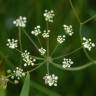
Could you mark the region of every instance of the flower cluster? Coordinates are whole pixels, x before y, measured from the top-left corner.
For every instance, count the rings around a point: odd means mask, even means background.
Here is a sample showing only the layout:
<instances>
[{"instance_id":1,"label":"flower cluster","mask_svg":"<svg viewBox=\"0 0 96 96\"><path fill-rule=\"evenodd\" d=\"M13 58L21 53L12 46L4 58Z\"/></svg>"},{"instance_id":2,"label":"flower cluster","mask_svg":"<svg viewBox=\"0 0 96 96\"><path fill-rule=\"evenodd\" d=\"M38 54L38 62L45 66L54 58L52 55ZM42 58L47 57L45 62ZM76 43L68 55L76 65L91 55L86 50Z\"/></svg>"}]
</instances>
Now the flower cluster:
<instances>
[{"instance_id":1,"label":"flower cluster","mask_svg":"<svg viewBox=\"0 0 96 96\"><path fill-rule=\"evenodd\" d=\"M61 44L65 41L65 35L61 36L63 35L59 35L57 38L57 42Z\"/></svg>"},{"instance_id":2,"label":"flower cluster","mask_svg":"<svg viewBox=\"0 0 96 96\"><path fill-rule=\"evenodd\" d=\"M18 47L17 44L18 40L12 39L8 39L7 42L9 43L6 44L9 48L14 49Z\"/></svg>"},{"instance_id":3,"label":"flower cluster","mask_svg":"<svg viewBox=\"0 0 96 96\"><path fill-rule=\"evenodd\" d=\"M50 30L46 31L45 29L42 35L44 39L45 38L48 38L49 36Z\"/></svg>"},{"instance_id":4,"label":"flower cluster","mask_svg":"<svg viewBox=\"0 0 96 96\"><path fill-rule=\"evenodd\" d=\"M40 55L44 55L46 52L47 51L43 48L40 48L38 51L42 54Z\"/></svg>"},{"instance_id":5,"label":"flower cluster","mask_svg":"<svg viewBox=\"0 0 96 96\"><path fill-rule=\"evenodd\" d=\"M24 63L25 61L24 65L25 67L30 65L33 66L35 61L36 61L36 59L31 57L29 52L26 50L25 51L25 52L20 55L22 56Z\"/></svg>"},{"instance_id":6,"label":"flower cluster","mask_svg":"<svg viewBox=\"0 0 96 96\"><path fill-rule=\"evenodd\" d=\"M43 42L40 42L39 38L37 38L38 40L38 44L39 42L41 46L40 48L39 46L39 49L37 44L35 44L35 40L31 40L33 39L26 33L26 30L24 33L33 44L36 48L40 54L41 55L42 55L41 57L37 56L32 56L29 54L31 53L26 50L24 52L20 52L23 51L18 49L16 50L21 53L22 60L24 64L23 67L27 70L27 66L30 70L27 72L31 72L36 69L39 68L39 63L40 59L41 61L42 66L43 64L47 64L48 65L47 68L47 73L43 78L45 82L46 85L53 86L57 86L58 78L59 77L54 74L49 74L50 72L49 68L49 63L59 68L60 67L61 69L61 67L68 70L69 67L70 68L73 63L74 65L74 62L69 58L63 58L62 63L63 64L59 66L59 65L56 66L55 64L57 64L57 63L53 63L58 59L63 57L61 56L59 56L55 58L53 56L53 53L55 53L57 46L54 49L52 53L52 54L50 54L51 52L50 50L47 50L42 47L43 44L41 44ZM33 34L35 36L41 35L42 39L43 38L49 39L50 35L50 32L48 24L50 21L52 24L53 20L53 19L55 15L53 10L47 11L49 10L45 10L45 13L43 15L45 19L46 23L47 30L41 31L42 28L38 25L35 27L34 28L31 32L31 34ZM14 79L14 83L18 83L19 80L26 75L27 71L25 72L24 71L22 68L17 67L13 70L10 70L10 68L7 72L9 77L8 78L12 79L12 82ZM72 26L73 25L65 25L64 23L63 27L63 31L65 31L65 33L61 34L58 35L56 39L57 39L57 41L58 45L62 44L65 40L67 36L68 34L68 36L72 36L74 33ZM22 28L26 27L27 19L28 18L24 17L20 16L19 18L13 21L13 24L17 25L15 26L18 27L22 27ZM94 44L90 38L88 39L84 37L83 36L83 41L82 46L83 44L84 48L88 49L90 52L92 48L95 47L95 42ZM7 46L12 49L17 48L18 46L18 40L12 39L8 39L7 42L6 46ZM0 82L3 81L4 85L9 80L5 77L1 78L0 77ZM46 41L47 45L45 44L47 48L47 49L51 49L49 48L50 46L48 45L50 45L48 40ZM29 67L30 66L35 66L33 65L37 65L38 66L33 68L35 69L31 69ZM38 64L35 64L35 62L38 62ZM76 51L72 52L73 53ZM22 29L21 31L23 31ZM21 43L20 41L19 43ZM20 47L22 47L21 45ZM47 52L48 54L46 54Z\"/></svg>"},{"instance_id":7,"label":"flower cluster","mask_svg":"<svg viewBox=\"0 0 96 96\"><path fill-rule=\"evenodd\" d=\"M43 14L45 18L45 21L52 22L53 22L53 18L55 15L53 10L47 11L49 10L45 10L45 13Z\"/></svg>"},{"instance_id":8,"label":"flower cluster","mask_svg":"<svg viewBox=\"0 0 96 96\"><path fill-rule=\"evenodd\" d=\"M17 25L15 26L18 27L24 27L22 28L26 27L27 18L25 17L19 16L19 18L13 21L13 24Z\"/></svg>"},{"instance_id":9,"label":"flower cluster","mask_svg":"<svg viewBox=\"0 0 96 96\"><path fill-rule=\"evenodd\" d=\"M19 79L25 76L25 73L22 71L24 70L18 67L16 67L16 68L13 72L13 76L12 74L11 79L15 79L16 76L17 80L21 80Z\"/></svg>"},{"instance_id":10,"label":"flower cluster","mask_svg":"<svg viewBox=\"0 0 96 96\"><path fill-rule=\"evenodd\" d=\"M67 35L68 34L70 36L72 36L74 33L72 27L72 25L67 26L69 25L63 25L64 29Z\"/></svg>"},{"instance_id":11,"label":"flower cluster","mask_svg":"<svg viewBox=\"0 0 96 96\"><path fill-rule=\"evenodd\" d=\"M41 32L39 24L38 26L37 26L33 29L35 30L31 32L33 35L38 36Z\"/></svg>"},{"instance_id":12,"label":"flower cluster","mask_svg":"<svg viewBox=\"0 0 96 96\"><path fill-rule=\"evenodd\" d=\"M93 43L91 38L87 39L88 38L83 37L83 43L82 43L84 47L85 48L89 50L90 52L92 48L95 47L95 44Z\"/></svg>"},{"instance_id":13,"label":"flower cluster","mask_svg":"<svg viewBox=\"0 0 96 96\"><path fill-rule=\"evenodd\" d=\"M64 57L62 64L63 64L62 67L64 68L68 68L74 63L71 59L65 58Z\"/></svg>"},{"instance_id":14,"label":"flower cluster","mask_svg":"<svg viewBox=\"0 0 96 96\"><path fill-rule=\"evenodd\" d=\"M7 83L9 80L6 76L2 75L0 77L0 88L6 89L5 88L7 87Z\"/></svg>"},{"instance_id":15,"label":"flower cluster","mask_svg":"<svg viewBox=\"0 0 96 96\"><path fill-rule=\"evenodd\" d=\"M56 76L53 74L51 75L47 74L42 78L45 80L45 84L49 85L50 86L57 86L58 76Z\"/></svg>"}]
</instances>

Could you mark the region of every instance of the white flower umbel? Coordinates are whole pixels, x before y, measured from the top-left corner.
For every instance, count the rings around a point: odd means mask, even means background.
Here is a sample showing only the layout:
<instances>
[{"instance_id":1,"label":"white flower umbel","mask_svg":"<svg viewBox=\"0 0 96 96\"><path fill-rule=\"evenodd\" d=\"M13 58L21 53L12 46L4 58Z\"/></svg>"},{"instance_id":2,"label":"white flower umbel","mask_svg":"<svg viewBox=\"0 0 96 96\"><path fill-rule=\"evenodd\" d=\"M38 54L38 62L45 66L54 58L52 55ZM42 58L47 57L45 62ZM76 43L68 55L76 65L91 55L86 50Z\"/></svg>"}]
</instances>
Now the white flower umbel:
<instances>
[{"instance_id":1,"label":"white flower umbel","mask_svg":"<svg viewBox=\"0 0 96 96\"><path fill-rule=\"evenodd\" d=\"M41 32L39 24L38 26L37 26L33 29L35 30L31 32L33 35L38 36Z\"/></svg>"},{"instance_id":2,"label":"white flower umbel","mask_svg":"<svg viewBox=\"0 0 96 96\"><path fill-rule=\"evenodd\" d=\"M58 37L57 35L57 42L61 44L65 41L65 35L61 36L63 35L59 35Z\"/></svg>"},{"instance_id":3,"label":"white flower umbel","mask_svg":"<svg viewBox=\"0 0 96 96\"><path fill-rule=\"evenodd\" d=\"M45 38L48 38L50 35L49 36L50 30L46 31L45 29L42 35L44 39Z\"/></svg>"},{"instance_id":4,"label":"white flower umbel","mask_svg":"<svg viewBox=\"0 0 96 96\"><path fill-rule=\"evenodd\" d=\"M18 47L17 43L18 41L19 40L12 39L8 39L7 42L6 46L7 46L12 49L14 49Z\"/></svg>"},{"instance_id":5,"label":"white flower umbel","mask_svg":"<svg viewBox=\"0 0 96 96\"><path fill-rule=\"evenodd\" d=\"M32 66L36 63L33 63L37 60L34 58L32 58L32 57L28 51L26 49L25 52L21 54L22 58L25 63L24 64L25 68L26 66L30 66L31 65Z\"/></svg>"},{"instance_id":6,"label":"white flower umbel","mask_svg":"<svg viewBox=\"0 0 96 96\"><path fill-rule=\"evenodd\" d=\"M46 51L44 48L41 48L38 50L42 56L43 55L47 52Z\"/></svg>"},{"instance_id":7,"label":"white flower umbel","mask_svg":"<svg viewBox=\"0 0 96 96\"><path fill-rule=\"evenodd\" d=\"M45 10L45 13L43 14L45 18L45 21L52 22L53 22L53 18L55 15L53 10L47 11L49 10Z\"/></svg>"},{"instance_id":8,"label":"white flower umbel","mask_svg":"<svg viewBox=\"0 0 96 96\"><path fill-rule=\"evenodd\" d=\"M16 79L21 80L19 79L25 76L25 73L22 71L24 70L18 67L16 67L16 68L13 72L13 76L12 74L11 79L15 79L16 76Z\"/></svg>"},{"instance_id":9,"label":"white flower umbel","mask_svg":"<svg viewBox=\"0 0 96 96\"><path fill-rule=\"evenodd\" d=\"M72 25L67 26L69 25L63 25L64 29L67 35L68 34L70 36L72 36L74 33L72 27Z\"/></svg>"},{"instance_id":10,"label":"white flower umbel","mask_svg":"<svg viewBox=\"0 0 96 96\"><path fill-rule=\"evenodd\" d=\"M58 76L56 76L53 74L51 75L47 74L42 78L45 80L45 84L51 86L57 86Z\"/></svg>"},{"instance_id":11,"label":"white flower umbel","mask_svg":"<svg viewBox=\"0 0 96 96\"><path fill-rule=\"evenodd\" d=\"M26 27L27 18L25 17L19 16L19 18L13 21L13 24L17 25L15 26L18 27L24 27L22 28Z\"/></svg>"},{"instance_id":12,"label":"white flower umbel","mask_svg":"<svg viewBox=\"0 0 96 96\"><path fill-rule=\"evenodd\" d=\"M84 37L83 38L83 43L82 43L84 47L85 48L89 50L90 52L92 48L95 47L95 43L93 43L91 38L88 38L88 39Z\"/></svg>"},{"instance_id":13,"label":"white flower umbel","mask_svg":"<svg viewBox=\"0 0 96 96\"><path fill-rule=\"evenodd\" d=\"M62 66L63 68L67 68L72 67L70 66L74 63L71 59L65 58L64 58L62 63L63 65Z\"/></svg>"}]
</instances>

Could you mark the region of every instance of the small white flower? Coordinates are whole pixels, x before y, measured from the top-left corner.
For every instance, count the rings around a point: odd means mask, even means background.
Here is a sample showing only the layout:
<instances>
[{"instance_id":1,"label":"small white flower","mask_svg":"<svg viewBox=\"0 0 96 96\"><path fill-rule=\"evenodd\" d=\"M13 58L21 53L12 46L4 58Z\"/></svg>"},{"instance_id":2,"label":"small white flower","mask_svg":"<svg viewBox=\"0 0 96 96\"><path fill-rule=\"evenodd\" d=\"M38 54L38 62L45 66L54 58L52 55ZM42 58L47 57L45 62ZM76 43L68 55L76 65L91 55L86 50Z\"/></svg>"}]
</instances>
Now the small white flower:
<instances>
[{"instance_id":1,"label":"small white flower","mask_svg":"<svg viewBox=\"0 0 96 96\"><path fill-rule=\"evenodd\" d=\"M91 38L87 39L88 38L83 37L83 43L82 43L84 47L85 48L89 50L90 52L92 48L95 47L95 44L93 43Z\"/></svg>"},{"instance_id":2,"label":"small white flower","mask_svg":"<svg viewBox=\"0 0 96 96\"><path fill-rule=\"evenodd\" d=\"M38 26L37 26L33 29L35 30L31 32L33 35L38 36L41 32L39 24Z\"/></svg>"},{"instance_id":3,"label":"small white flower","mask_svg":"<svg viewBox=\"0 0 96 96\"><path fill-rule=\"evenodd\" d=\"M72 36L74 33L72 27L72 25L67 26L69 25L63 25L64 29L67 35L68 34L70 36Z\"/></svg>"},{"instance_id":4,"label":"small white flower","mask_svg":"<svg viewBox=\"0 0 96 96\"><path fill-rule=\"evenodd\" d=\"M24 27L22 28L26 27L27 18L25 17L19 16L19 18L13 21L13 24L17 25L15 26L18 27Z\"/></svg>"},{"instance_id":5,"label":"small white flower","mask_svg":"<svg viewBox=\"0 0 96 96\"><path fill-rule=\"evenodd\" d=\"M5 45L12 49L14 49L18 47L17 44L18 40L12 39L8 39L7 42L9 42Z\"/></svg>"},{"instance_id":6,"label":"small white flower","mask_svg":"<svg viewBox=\"0 0 96 96\"><path fill-rule=\"evenodd\" d=\"M45 29L42 35L44 39L45 38L48 38L50 35L49 36L50 30L46 31Z\"/></svg>"},{"instance_id":7,"label":"small white flower","mask_svg":"<svg viewBox=\"0 0 96 96\"><path fill-rule=\"evenodd\" d=\"M47 11L49 10L45 10L45 13L43 14L45 18L45 21L52 22L53 22L53 18L55 15L53 10Z\"/></svg>"},{"instance_id":8,"label":"small white flower","mask_svg":"<svg viewBox=\"0 0 96 96\"><path fill-rule=\"evenodd\" d=\"M28 51L26 49L25 52L20 55L22 56L24 63L25 61L24 66L26 67L27 66L31 66L29 65L33 66L35 61L37 60L34 58L32 58L32 57Z\"/></svg>"},{"instance_id":9,"label":"small white flower","mask_svg":"<svg viewBox=\"0 0 96 96\"><path fill-rule=\"evenodd\" d=\"M7 85L7 84L9 80L7 76L1 75L0 78L0 88L6 89Z\"/></svg>"},{"instance_id":10,"label":"small white flower","mask_svg":"<svg viewBox=\"0 0 96 96\"><path fill-rule=\"evenodd\" d=\"M43 48L40 48L38 51L42 54L40 55L44 55L46 52L47 51Z\"/></svg>"},{"instance_id":11,"label":"small white flower","mask_svg":"<svg viewBox=\"0 0 96 96\"><path fill-rule=\"evenodd\" d=\"M16 77L18 80L26 75L25 74L23 71L24 70L18 67L16 67L16 68L13 72L14 75L11 76L11 79L14 79Z\"/></svg>"},{"instance_id":12,"label":"small white flower","mask_svg":"<svg viewBox=\"0 0 96 96\"><path fill-rule=\"evenodd\" d=\"M62 63L63 65L62 66L63 68L67 68L72 67L70 66L74 63L71 59L65 58L64 58Z\"/></svg>"},{"instance_id":13,"label":"small white flower","mask_svg":"<svg viewBox=\"0 0 96 96\"><path fill-rule=\"evenodd\" d=\"M51 75L47 74L42 78L45 80L45 84L51 86L57 86L58 76L56 76L53 74Z\"/></svg>"},{"instance_id":14,"label":"small white flower","mask_svg":"<svg viewBox=\"0 0 96 96\"><path fill-rule=\"evenodd\" d=\"M57 42L61 44L65 41L65 35L61 36L63 35L59 35L57 38Z\"/></svg>"}]
</instances>

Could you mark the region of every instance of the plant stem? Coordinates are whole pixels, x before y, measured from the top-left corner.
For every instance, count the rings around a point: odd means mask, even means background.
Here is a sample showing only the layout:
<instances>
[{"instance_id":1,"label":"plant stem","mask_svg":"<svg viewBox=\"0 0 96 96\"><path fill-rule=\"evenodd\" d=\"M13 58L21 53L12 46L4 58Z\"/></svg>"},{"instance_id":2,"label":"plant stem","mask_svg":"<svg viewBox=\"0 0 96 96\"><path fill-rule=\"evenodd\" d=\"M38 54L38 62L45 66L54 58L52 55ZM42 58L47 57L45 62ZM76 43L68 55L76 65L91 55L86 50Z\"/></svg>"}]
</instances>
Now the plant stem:
<instances>
[{"instance_id":1,"label":"plant stem","mask_svg":"<svg viewBox=\"0 0 96 96\"><path fill-rule=\"evenodd\" d=\"M21 53L23 51L22 46L22 39L21 35L22 37L21 28L19 26L18 29L19 33L18 31L19 43ZM22 59L20 59L20 67L22 64Z\"/></svg>"},{"instance_id":2,"label":"plant stem","mask_svg":"<svg viewBox=\"0 0 96 96\"><path fill-rule=\"evenodd\" d=\"M85 24L92 20L96 18L96 13L95 15L82 22L81 24Z\"/></svg>"},{"instance_id":3,"label":"plant stem","mask_svg":"<svg viewBox=\"0 0 96 96\"><path fill-rule=\"evenodd\" d=\"M73 12L77 19L80 24L80 19L76 12L76 11L73 5L71 0L69 0L69 2Z\"/></svg>"},{"instance_id":4,"label":"plant stem","mask_svg":"<svg viewBox=\"0 0 96 96\"><path fill-rule=\"evenodd\" d=\"M50 35L47 39L47 56L49 56L49 39ZM48 22L46 22L46 30L48 33Z\"/></svg>"},{"instance_id":5,"label":"plant stem","mask_svg":"<svg viewBox=\"0 0 96 96\"><path fill-rule=\"evenodd\" d=\"M24 34L26 35L31 42L35 47L38 51L39 48L38 47L28 34L26 31L26 30L23 29Z\"/></svg>"},{"instance_id":6,"label":"plant stem","mask_svg":"<svg viewBox=\"0 0 96 96\"><path fill-rule=\"evenodd\" d=\"M77 67L64 68L59 64L52 62L51 64L56 67L63 70L72 71L77 71L82 70L94 64L92 63L94 62L85 63L87 64Z\"/></svg>"},{"instance_id":7,"label":"plant stem","mask_svg":"<svg viewBox=\"0 0 96 96\"><path fill-rule=\"evenodd\" d=\"M49 57L49 39L50 35L47 39L47 57ZM49 75L49 62L47 62L47 72ZM48 33L48 22L46 22L46 30Z\"/></svg>"},{"instance_id":8,"label":"plant stem","mask_svg":"<svg viewBox=\"0 0 96 96\"><path fill-rule=\"evenodd\" d=\"M47 74L49 74L49 63L47 61Z\"/></svg>"},{"instance_id":9,"label":"plant stem","mask_svg":"<svg viewBox=\"0 0 96 96\"><path fill-rule=\"evenodd\" d=\"M41 48L42 46L42 44L39 38L39 36L37 36L38 41L40 45Z\"/></svg>"},{"instance_id":10,"label":"plant stem","mask_svg":"<svg viewBox=\"0 0 96 96\"><path fill-rule=\"evenodd\" d=\"M51 57L53 55L60 44L57 44L51 54Z\"/></svg>"},{"instance_id":11,"label":"plant stem","mask_svg":"<svg viewBox=\"0 0 96 96\"><path fill-rule=\"evenodd\" d=\"M21 29L22 28L18 27L19 32L18 35L19 39L20 51L22 51L22 45L21 34Z\"/></svg>"},{"instance_id":12,"label":"plant stem","mask_svg":"<svg viewBox=\"0 0 96 96\"><path fill-rule=\"evenodd\" d=\"M30 72L28 73L30 73L36 70L42 66L45 62L40 63L37 67L36 67L31 70L30 70L24 73Z\"/></svg>"},{"instance_id":13,"label":"plant stem","mask_svg":"<svg viewBox=\"0 0 96 96\"><path fill-rule=\"evenodd\" d=\"M64 55L53 58L53 60L59 59L69 55L73 54L78 51L82 48L82 46L76 49L71 52Z\"/></svg>"}]
</instances>

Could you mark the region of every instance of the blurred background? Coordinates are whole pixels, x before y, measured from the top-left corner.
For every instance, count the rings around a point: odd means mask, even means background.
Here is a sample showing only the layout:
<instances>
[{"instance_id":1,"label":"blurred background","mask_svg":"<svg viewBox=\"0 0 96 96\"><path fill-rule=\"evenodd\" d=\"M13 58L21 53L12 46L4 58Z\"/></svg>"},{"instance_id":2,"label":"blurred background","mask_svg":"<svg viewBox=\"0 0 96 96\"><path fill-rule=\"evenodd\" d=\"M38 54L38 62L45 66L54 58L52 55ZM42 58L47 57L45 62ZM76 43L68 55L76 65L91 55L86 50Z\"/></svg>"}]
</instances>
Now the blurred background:
<instances>
[{"instance_id":1,"label":"blurred background","mask_svg":"<svg viewBox=\"0 0 96 96\"><path fill-rule=\"evenodd\" d=\"M59 56L63 54L67 54L67 53L80 47L81 46L80 42L79 29L79 25L80 25L74 14L70 5L69 0L0 0L0 75L3 71L3 74L5 73L4 71L8 69L8 68L12 68L12 65L18 66L20 57L19 59L20 54L17 52L13 50L8 49L8 47L6 47L6 40L9 38L18 38L18 30L12 23L12 21L20 16L26 16L28 19L27 25L26 29L29 35L30 35L31 30L37 25L41 25L42 29L46 29L46 23L44 20L43 14L45 9L51 10L52 8L55 12L55 14L54 23L53 23L49 25L49 29L51 30L51 34L50 41L51 41L50 46L50 52L53 52L52 51L56 45L56 39L57 35L62 34L63 30L62 25L65 24L69 25L71 24L75 33L72 37L67 37L67 39L65 43L59 47L54 55L54 57ZM58 86L56 87L51 87L45 86L44 82L42 78L46 73L46 66L42 66L37 70L31 73L31 81L30 96L96 96L96 65L94 65L83 70L77 71L64 71L56 68L50 65L50 73L53 73L59 76ZM72 2L75 8L77 14L78 14L81 21L84 21L96 14L96 0L72 0ZM82 36L85 36L89 38L91 37L94 43L95 41L96 43L96 19L94 19L89 22L85 24L84 25L82 29ZM85 55L82 49L81 50L67 57L74 59L72 60L75 62L74 67L86 64L89 61ZM22 88L22 82L19 84L15 85L8 83L8 85L6 91L6 96L19 96L21 88ZM29 51L34 55L38 56L38 53L25 35L22 32L22 41L23 49L27 49ZM96 48L93 48L91 52L89 52L89 54L92 58L96 59ZM60 65L62 61L62 58L57 61ZM44 40L42 40L43 47L44 46L46 46ZM37 42L33 35L33 40Z\"/></svg>"}]
</instances>

